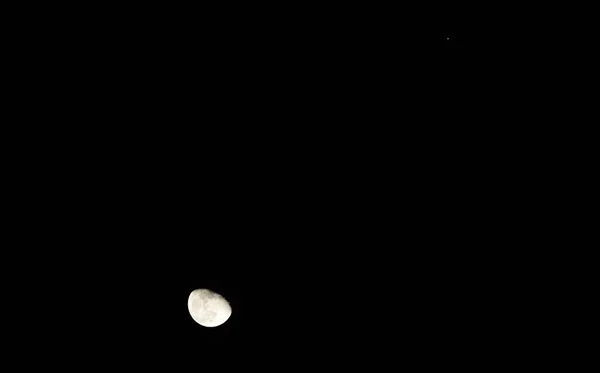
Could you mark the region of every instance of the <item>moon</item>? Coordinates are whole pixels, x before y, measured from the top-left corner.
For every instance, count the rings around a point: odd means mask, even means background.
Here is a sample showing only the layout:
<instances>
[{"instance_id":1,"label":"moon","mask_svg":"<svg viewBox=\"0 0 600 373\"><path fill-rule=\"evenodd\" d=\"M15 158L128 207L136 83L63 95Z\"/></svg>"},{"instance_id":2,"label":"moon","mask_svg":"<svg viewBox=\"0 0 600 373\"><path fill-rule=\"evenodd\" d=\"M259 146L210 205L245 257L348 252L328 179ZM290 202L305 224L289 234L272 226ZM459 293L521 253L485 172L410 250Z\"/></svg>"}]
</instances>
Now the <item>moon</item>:
<instances>
[{"instance_id":1,"label":"moon","mask_svg":"<svg viewBox=\"0 0 600 373\"><path fill-rule=\"evenodd\" d=\"M205 327L216 327L226 322L232 314L231 306L225 298L219 294L207 289L197 289L192 291L188 299L188 308L191 316L197 323Z\"/></svg>"}]
</instances>

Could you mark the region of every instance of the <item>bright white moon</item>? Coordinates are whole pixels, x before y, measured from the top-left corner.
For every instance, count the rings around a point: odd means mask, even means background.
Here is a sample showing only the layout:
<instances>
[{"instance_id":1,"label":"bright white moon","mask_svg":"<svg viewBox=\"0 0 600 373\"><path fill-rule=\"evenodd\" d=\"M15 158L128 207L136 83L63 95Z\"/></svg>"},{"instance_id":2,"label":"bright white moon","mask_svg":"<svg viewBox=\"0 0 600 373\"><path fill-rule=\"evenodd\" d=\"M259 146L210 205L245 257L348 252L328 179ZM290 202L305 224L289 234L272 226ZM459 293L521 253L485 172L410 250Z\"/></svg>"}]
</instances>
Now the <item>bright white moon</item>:
<instances>
[{"instance_id":1,"label":"bright white moon","mask_svg":"<svg viewBox=\"0 0 600 373\"><path fill-rule=\"evenodd\" d=\"M221 325L227 321L231 315L232 310L226 299L220 295L207 289L197 289L192 291L188 299L188 309L193 319L199 324L206 327L215 327Z\"/></svg>"}]
</instances>

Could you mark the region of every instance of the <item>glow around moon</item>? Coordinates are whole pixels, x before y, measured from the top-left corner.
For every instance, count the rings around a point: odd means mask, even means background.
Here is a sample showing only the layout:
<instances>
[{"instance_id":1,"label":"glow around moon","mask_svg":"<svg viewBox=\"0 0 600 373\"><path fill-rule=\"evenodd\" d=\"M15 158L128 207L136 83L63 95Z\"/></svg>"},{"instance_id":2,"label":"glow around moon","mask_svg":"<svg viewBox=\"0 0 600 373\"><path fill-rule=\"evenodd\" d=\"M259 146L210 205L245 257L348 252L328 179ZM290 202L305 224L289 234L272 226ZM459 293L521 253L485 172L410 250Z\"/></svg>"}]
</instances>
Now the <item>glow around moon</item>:
<instances>
[{"instance_id":1,"label":"glow around moon","mask_svg":"<svg viewBox=\"0 0 600 373\"><path fill-rule=\"evenodd\" d=\"M215 327L221 325L227 321L231 315L232 310L226 299L221 295L206 289L197 289L192 291L188 299L188 307L190 314L194 320L199 324L206 327Z\"/></svg>"}]
</instances>

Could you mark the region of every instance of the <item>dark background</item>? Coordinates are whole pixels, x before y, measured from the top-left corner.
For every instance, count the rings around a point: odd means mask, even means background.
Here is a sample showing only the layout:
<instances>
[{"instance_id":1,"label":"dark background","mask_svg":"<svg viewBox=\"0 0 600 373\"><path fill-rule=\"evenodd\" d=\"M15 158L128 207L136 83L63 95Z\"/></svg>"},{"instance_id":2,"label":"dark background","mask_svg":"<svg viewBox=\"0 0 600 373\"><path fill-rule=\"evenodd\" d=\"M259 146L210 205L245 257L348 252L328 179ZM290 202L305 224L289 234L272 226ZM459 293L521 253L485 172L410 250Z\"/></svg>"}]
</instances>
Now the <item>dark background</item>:
<instances>
[{"instance_id":1,"label":"dark background","mask_svg":"<svg viewBox=\"0 0 600 373\"><path fill-rule=\"evenodd\" d=\"M410 365L483 364L499 360L504 353L518 354L529 338L527 328L514 335L517 322L536 320L523 309L539 292L538 286L521 283L539 257L521 251L523 247L535 247L536 224L529 212L537 209L535 189L528 198L520 185L499 176L503 166L488 157L470 160L471 149L460 164L456 155L433 153L434 148L404 150L386 158L360 155L325 142L325 148L308 151L288 141L286 152L255 141L266 154L263 158L240 144L203 149L214 155L179 156L175 145L167 146L157 139L150 148L137 145L131 153L131 137L120 150L102 150L106 143L85 142L86 151L62 145L60 151L39 147L27 156L20 154L20 167L12 200L19 206L10 222L19 239L14 247L18 263L19 302L13 303L25 326L19 335L24 345L41 349L44 360L76 367L92 362L97 366L158 367L184 371L199 365L227 369L250 367L276 369L293 364L307 369L318 363L333 366L388 364ZM205 287L217 291L232 303L233 317L219 328L205 329L190 319L186 299L192 290ZM191 145L183 139L175 144L186 148Z\"/></svg>"},{"instance_id":2,"label":"dark background","mask_svg":"<svg viewBox=\"0 0 600 373\"><path fill-rule=\"evenodd\" d=\"M16 236L18 281L27 291L16 291L15 312L25 319L14 345L42 351L41 361L77 368L97 366L187 371L191 369L275 369L329 367L423 366L497 360L513 344L511 329L518 303L504 301L515 288L520 269L504 270L504 262L527 263L531 259L509 251L522 230L531 229L527 211L514 212L521 189L502 174L516 172L527 178L532 167L510 160L524 143L504 147L506 128L495 125L494 107L477 88L485 85L476 73L488 56L462 53L482 45L485 37L472 35L458 10L437 11L346 8L314 9L169 9L146 7L116 9L28 9L26 18L36 26L12 29L19 53L14 54L19 134L8 136L7 161L14 174L8 199L17 206L9 228ZM223 294L233 305L232 319L219 328L207 329L195 324L187 312L187 297L192 290L206 287ZM490 126L479 126L483 108L493 113Z\"/></svg>"}]
</instances>

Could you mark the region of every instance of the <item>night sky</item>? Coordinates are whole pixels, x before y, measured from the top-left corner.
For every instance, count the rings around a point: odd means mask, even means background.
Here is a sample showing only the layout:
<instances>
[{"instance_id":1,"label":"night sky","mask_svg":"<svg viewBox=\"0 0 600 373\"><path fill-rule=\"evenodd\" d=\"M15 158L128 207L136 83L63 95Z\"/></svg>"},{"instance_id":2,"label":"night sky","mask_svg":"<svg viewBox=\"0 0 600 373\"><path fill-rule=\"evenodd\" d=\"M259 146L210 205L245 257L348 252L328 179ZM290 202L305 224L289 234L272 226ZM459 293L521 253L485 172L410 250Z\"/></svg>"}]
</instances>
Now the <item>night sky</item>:
<instances>
[{"instance_id":1,"label":"night sky","mask_svg":"<svg viewBox=\"0 0 600 373\"><path fill-rule=\"evenodd\" d=\"M224 154L211 161L196 150L176 158L175 147L163 147L171 156L151 157L147 147L142 160L123 151L92 164L91 158L63 163L64 174L55 170L41 179L62 185L29 202L46 215L34 215L43 228L27 235L27 247L49 247L30 256L36 260L20 276L35 281L33 302L45 308L40 318L39 306L32 307L25 342L42 348L44 359L72 366L87 365L156 368L178 371L211 367L222 369L279 369L292 366L308 370L318 364L333 367L395 365L407 367L489 363L515 346L511 332L521 305L508 302L517 269L503 270L508 257L517 257L525 268L527 259L510 249L501 216L490 222L487 210L509 202L484 200L486 193L450 186L474 178L440 169L431 172L408 171L397 156L377 168L370 162L362 167L345 157L346 166L320 151L318 157L293 160L290 153L269 149L267 158L259 159L245 148L222 145ZM190 291L207 287L225 296L234 310L227 323L209 330L193 322L186 305ZM440 190L435 178L451 180ZM78 188L64 187L77 181ZM220 154L214 146L210 153Z\"/></svg>"},{"instance_id":2,"label":"night sky","mask_svg":"<svg viewBox=\"0 0 600 373\"><path fill-rule=\"evenodd\" d=\"M14 309L25 319L17 343L40 350L39 360L75 367L92 364L103 367L153 367L181 371L203 367L274 369L293 366L308 369L316 364L345 367L363 365L431 366L488 363L515 348L514 320L523 315L523 304L536 289L521 288L517 280L532 262L520 251L514 195L498 192L511 186L497 180L497 163L470 156L475 149L464 150L464 156L435 153L427 144L379 149L399 141L395 133L390 143L379 140L369 147L363 135L361 149L370 155L338 145L335 134L320 145L308 138L325 132L311 132L299 142L286 141L277 149L273 137L243 137L236 141L229 131L217 133L159 131L153 138L116 129L101 137L102 141L82 140L81 146L48 144L43 135L35 148L21 157L19 214L11 222L19 225L19 252L23 264L16 278L22 286ZM231 319L218 328L206 329L194 322L187 311L187 299L192 289L209 288L226 297L234 308ZM532 229L525 216L521 229ZM210 145L200 138L210 136Z\"/></svg>"},{"instance_id":3,"label":"night sky","mask_svg":"<svg viewBox=\"0 0 600 373\"><path fill-rule=\"evenodd\" d=\"M21 247L27 266L19 275L30 291L18 295L34 305L24 312L30 321L16 343L41 350L43 361L81 368L157 369L163 371L342 369L397 369L495 361L510 345L500 341L509 336L517 306L503 301L512 277L500 270L508 255L502 208L509 212L513 198L496 194L499 156L492 151L501 142L477 125L482 101L467 75L483 56L469 61L486 37L473 35L458 11L439 11L429 23L407 22L416 13L404 12L400 18L384 10L348 8L343 18L332 8L318 13L280 10L289 17L268 17L266 11L248 10L203 12L203 23L186 10L161 9L117 13L110 28L73 32L105 18L79 18L76 30L60 23L58 35L22 28L23 37L36 41L31 58L22 56L29 81L43 88L22 93L32 96L22 115L28 123L45 123L59 115L62 126L27 132L13 158L20 173L18 191L25 196L13 223L22 226ZM187 312L187 295L196 288L208 288L222 294L233 306L232 318L221 326L210 330L195 323ZM471 141L475 132L484 140Z\"/></svg>"}]
</instances>

